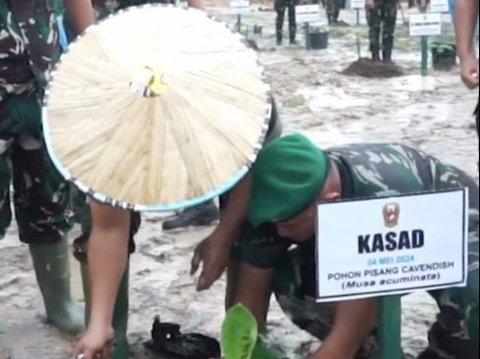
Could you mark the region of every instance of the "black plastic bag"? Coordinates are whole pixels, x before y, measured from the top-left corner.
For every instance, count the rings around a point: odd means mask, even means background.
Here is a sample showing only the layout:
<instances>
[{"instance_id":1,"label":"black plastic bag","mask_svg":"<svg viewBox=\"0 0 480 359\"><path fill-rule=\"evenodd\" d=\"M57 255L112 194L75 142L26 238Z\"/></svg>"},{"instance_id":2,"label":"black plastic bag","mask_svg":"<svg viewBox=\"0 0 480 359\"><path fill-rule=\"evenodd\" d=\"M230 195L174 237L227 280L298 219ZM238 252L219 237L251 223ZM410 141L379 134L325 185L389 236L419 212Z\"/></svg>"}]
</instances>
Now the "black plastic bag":
<instances>
[{"instance_id":1,"label":"black plastic bag","mask_svg":"<svg viewBox=\"0 0 480 359\"><path fill-rule=\"evenodd\" d=\"M154 321L151 333L152 339L145 343L146 348L157 354L169 355L179 359L209 359L221 357L221 351L219 342L215 339L201 334L195 333L182 334L180 330L180 325L172 323L161 323L157 316Z\"/></svg>"}]
</instances>

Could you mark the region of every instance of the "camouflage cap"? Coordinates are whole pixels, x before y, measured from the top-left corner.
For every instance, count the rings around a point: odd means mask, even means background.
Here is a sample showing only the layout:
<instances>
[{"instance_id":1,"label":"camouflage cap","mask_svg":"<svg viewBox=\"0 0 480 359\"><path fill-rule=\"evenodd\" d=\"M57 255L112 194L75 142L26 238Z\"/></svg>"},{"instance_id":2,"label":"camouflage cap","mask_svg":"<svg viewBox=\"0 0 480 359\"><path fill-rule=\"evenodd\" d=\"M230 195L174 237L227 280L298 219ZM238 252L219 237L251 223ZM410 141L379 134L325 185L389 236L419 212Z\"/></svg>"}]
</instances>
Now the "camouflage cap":
<instances>
[{"instance_id":1,"label":"camouflage cap","mask_svg":"<svg viewBox=\"0 0 480 359\"><path fill-rule=\"evenodd\" d=\"M304 136L300 134L293 134L274 140L263 148L260 152L252 170L252 179L248 209L249 218L253 225L257 227L267 222L288 218L298 213L308 205L322 189L328 174L328 159L325 153Z\"/></svg>"}]
</instances>

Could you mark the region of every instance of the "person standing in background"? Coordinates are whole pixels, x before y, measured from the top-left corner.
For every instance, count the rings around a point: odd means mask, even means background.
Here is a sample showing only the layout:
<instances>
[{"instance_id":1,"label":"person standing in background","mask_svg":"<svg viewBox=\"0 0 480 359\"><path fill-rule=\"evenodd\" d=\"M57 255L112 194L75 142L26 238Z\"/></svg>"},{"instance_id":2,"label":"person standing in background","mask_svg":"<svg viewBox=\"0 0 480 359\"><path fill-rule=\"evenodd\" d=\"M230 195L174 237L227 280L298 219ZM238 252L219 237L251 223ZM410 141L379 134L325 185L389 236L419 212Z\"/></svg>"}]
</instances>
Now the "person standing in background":
<instances>
[{"instance_id":1,"label":"person standing in background","mask_svg":"<svg viewBox=\"0 0 480 359\"><path fill-rule=\"evenodd\" d=\"M479 85L479 63L477 58L474 38L479 18L479 0L456 0L454 19L455 32L456 36L457 52L460 59L461 73L461 78L464 84L470 89L477 89ZM477 137L479 132L479 105L477 100L477 105L474 114L476 119Z\"/></svg>"},{"instance_id":2,"label":"person standing in background","mask_svg":"<svg viewBox=\"0 0 480 359\"><path fill-rule=\"evenodd\" d=\"M296 23L296 18L295 7L297 4L297 0L275 0L274 4L274 8L277 14L276 21L276 41L278 46L282 45L283 39L283 27L285 15L285 11L288 10L289 36L290 44L294 44L296 39L296 32L297 28Z\"/></svg>"},{"instance_id":3,"label":"person standing in background","mask_svg":"<svg viewBox=\"0 0 480 359\"><path fill-rule=\"evenodd\" d=\"M326 12L329 26L330 25L338 25L339 21L338 20L341 8L344 7L344 0L326 0Z\"/></svg>"},{"instance_id":4,"label":"person standing in background","mask_svg":"<svg viewBox=\"0 0 480 359\"><path fill-rule=\"evenodd\" d=\"M372 60L377 61L381 60L385 63L392 63L392 53L394 42L394 37L396 25L397 13L397 0L366 0L366 13L369 30L370 49L372 56ZM382 59L380 56L380 49L382 52Z\"/></svg>"}]
</instances>

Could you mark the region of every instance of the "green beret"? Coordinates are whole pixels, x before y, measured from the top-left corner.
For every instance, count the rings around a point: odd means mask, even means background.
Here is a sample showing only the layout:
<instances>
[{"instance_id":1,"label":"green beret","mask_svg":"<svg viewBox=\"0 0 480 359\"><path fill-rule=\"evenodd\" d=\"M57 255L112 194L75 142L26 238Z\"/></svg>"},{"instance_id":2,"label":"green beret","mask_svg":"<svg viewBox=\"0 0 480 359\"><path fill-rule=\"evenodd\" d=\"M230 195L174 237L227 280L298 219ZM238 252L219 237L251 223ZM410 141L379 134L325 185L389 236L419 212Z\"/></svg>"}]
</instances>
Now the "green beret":
<instances>
[{"instance_id":1,"label":"green beret","mask_svg":"<svg viewBox=\"0 0 480 359\"><path fill-rule=\"evenodd\" d=\"M288 218L295 215L303 210L312 202L322 189L327 178L329 161L325 153L304 136L299 134L294 134L279 138L266 145L260 152L252 168L252 178L248 208L249 219L256 228L267 222Z\"/></svg>"}]
</instances>

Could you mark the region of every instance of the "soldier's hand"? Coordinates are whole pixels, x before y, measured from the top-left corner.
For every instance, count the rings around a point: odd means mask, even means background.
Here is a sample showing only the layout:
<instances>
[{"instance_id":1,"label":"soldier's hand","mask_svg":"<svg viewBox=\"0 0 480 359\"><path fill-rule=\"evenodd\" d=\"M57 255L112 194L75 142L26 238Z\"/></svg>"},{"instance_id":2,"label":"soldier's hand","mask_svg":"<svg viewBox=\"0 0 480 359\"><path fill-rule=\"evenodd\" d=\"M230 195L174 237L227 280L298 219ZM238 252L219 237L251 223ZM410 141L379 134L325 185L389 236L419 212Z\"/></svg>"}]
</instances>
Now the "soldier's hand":
<instances>
[{"instance_id":1,"label":"soldier's hand","mask_svg":"<svg viewBox=\"0 0 480 359\"><path fill-rule=\"evenodd\" d=\"M73 354L78 358L79 354L82 359L108 359L113 352L114 338L114 332L112 328L107 326L108 327L90 327L78 342L74 344Z\"/></svg>"},{"instance_id":2,"label":"soldier's hand","mask_svg":"<svg viewBox=\"0 0 480 359\"><path fill-rule=\"evenodd\" d=\"M230 245L226 244L225 238L221 238L219 232L213 232L210 236L206 238L196 247L191 263L191 275L195 274L198 270L201 263L203 268L197 283L197 290L202 291L211 287L221 276L230 262Z\"/></svg>"},{"instance_id":3,"label":"soldier's hand","mask_svg":"<svg viewBox=\"0 0 480 359\"><path fill-rule=\"evenodd\" d=\"M369 9L370 10L374 8L375 6L374 0L366 0L366 9Z\"/></svg>"},{"instance_id":4,"label":"soldier's hand","mask_svg":"<svg viewBox=\"0 0 480 359\"><path fill-rule=\"evenodd\" d=\"M465 56L460 58L461 66L461 77L463 82L469 89L473 89L479 86L479 63L476 57L475 53L472 52Z\"/></svg>"}]
</instances>

